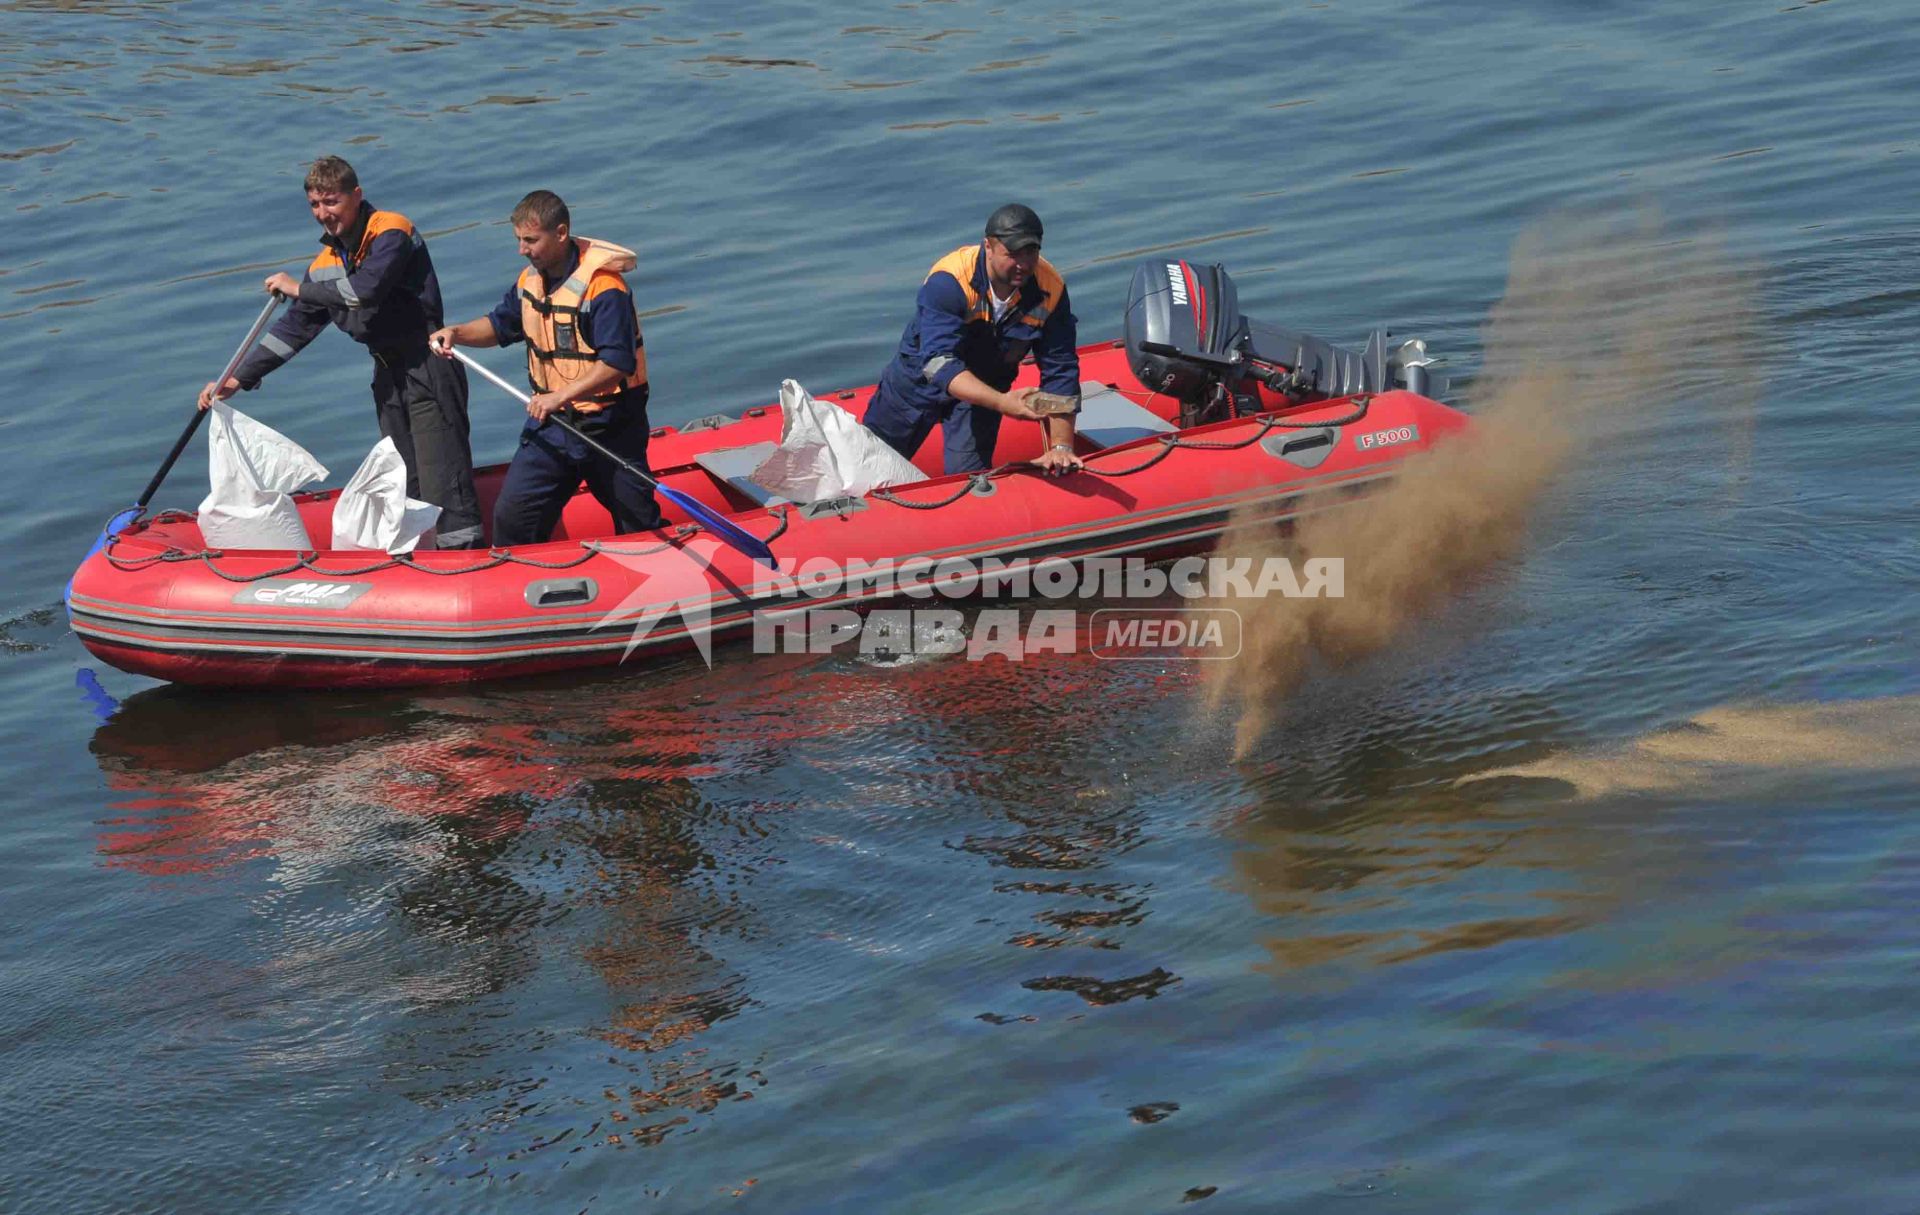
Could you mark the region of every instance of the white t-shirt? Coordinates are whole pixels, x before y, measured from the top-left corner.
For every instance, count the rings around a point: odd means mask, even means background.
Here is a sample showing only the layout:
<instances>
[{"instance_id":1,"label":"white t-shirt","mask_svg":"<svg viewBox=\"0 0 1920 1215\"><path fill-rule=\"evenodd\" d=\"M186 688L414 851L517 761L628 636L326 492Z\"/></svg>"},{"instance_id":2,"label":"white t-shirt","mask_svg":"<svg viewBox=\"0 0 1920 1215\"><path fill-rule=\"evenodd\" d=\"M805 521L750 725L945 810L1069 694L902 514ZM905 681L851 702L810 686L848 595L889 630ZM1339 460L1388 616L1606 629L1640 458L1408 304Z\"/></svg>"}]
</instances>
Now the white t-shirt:
<instances>
[{"instance_id":1,"label":"white t-shirt","mask_svg":"<svg viewBox=\"0 0 1920 1215\"><path fill-rule=\"evenodd\" d=\"M993 319L996 324L1000 322L1013 299L1012 293L1004 299L995 294L989 285L989 295L992 306L992 313Z\"/></svg>"}]
</instances>

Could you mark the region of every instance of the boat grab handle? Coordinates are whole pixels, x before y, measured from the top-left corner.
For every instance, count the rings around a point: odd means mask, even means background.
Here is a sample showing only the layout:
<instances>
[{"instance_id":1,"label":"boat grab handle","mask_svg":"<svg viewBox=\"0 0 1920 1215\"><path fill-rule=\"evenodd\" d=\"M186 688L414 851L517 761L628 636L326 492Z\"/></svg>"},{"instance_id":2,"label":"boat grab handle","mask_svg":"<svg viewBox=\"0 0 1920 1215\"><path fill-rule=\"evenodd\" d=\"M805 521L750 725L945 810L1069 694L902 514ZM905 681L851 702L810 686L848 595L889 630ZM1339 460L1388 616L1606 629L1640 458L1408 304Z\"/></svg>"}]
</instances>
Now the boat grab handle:
<instances>
[{"instance_id":1,"label":"boat grab handle","mask_svg":"<svg viewBox=\"0 0 1920 1215\"><path fill-rule=\"evenodd\" d=\"M1262 440L1261 446L1271 454L1303 468L1314 468L1330 455L1339 436L1339 427L1327 426L1298 432L1270 435Z\"/></svg>"},{"instance_id":2,"label":"boat grab handle","mask_svg":"<svg viewBox=\"0 0 1920 1215\"><path fill-rule=\"evenodd\" d=\"M591 578L544 579L529 583L524 591L528 606L540 608L584 605L594 600L598 594L597 583Z\"/></svg>"}]
</instances>

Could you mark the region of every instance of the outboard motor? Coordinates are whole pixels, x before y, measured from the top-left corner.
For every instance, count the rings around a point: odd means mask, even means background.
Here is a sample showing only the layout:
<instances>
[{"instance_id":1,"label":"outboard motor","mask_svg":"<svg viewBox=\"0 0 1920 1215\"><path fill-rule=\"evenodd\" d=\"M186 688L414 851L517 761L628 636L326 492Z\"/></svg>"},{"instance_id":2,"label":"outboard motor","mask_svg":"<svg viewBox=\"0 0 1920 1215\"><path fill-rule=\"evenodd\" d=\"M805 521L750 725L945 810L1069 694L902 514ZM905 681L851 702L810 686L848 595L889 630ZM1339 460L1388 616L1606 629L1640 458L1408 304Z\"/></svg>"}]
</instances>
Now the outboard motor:
<instances>
[{"instance_id":1,"label":"outboard motor","mask_svg":"<svg viewBox=\"0 0 1920 1215\"><path fill-rule=\"evenodd\" d=\"M1193 406L1202 405L1224 377L1236 379L1243 368L1249 336L1247 323L1238 309L1237 289L1222 265L1198 266L1182 261L1144 263L1136 268L1129 291L1125 323L1125 341L1133 374L1143 385Z\"/></svg>"},{"instance_id":2,"label":"outboard motor","mask_svg":"<svg viewBox=\"0 0 1920 1215\"><path fill-rule=\"evenodd\" d=\"M1181 401L1183 428L1273 407L1261 402L1260 388L1296 403L1385 390L1400 385L1435 397L1446 391L1446 378L1430 371L1424 343L1415 339L1389 351L1387 333L1377 331L1358 354L1309 335L1246 320L1239 311L1236 286L1222 265L1197 266L1184 261L1148 261L1136 267L1128 293L1123 333L1131 370L1143 386Z\"/></svg>"}]
</instances>

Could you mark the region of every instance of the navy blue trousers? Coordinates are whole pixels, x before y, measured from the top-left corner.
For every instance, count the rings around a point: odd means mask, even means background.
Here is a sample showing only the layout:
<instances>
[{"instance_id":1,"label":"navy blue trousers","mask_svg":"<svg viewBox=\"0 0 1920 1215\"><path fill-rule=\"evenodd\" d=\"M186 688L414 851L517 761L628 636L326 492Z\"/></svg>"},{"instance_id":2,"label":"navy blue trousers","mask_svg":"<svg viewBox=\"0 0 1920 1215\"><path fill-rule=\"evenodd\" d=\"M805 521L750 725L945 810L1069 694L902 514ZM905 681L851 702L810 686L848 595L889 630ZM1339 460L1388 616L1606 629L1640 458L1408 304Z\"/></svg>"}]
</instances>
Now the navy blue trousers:
<instances>
[{"instance_id":1,"label":"navy blue trousers","mask_svg":"<svg viewBox=\"0 0 1920 1215\"><path fill-rule=\"evenodd\" d=\"M551 419L538 425L528 419L493 511L493 544L499 547L542 542L549 539L566 505L582 480L613 517L616 535L644 531L660 526L661 517L651 488L595 452ZM645 409L616 405L600 416L573 419L589 436L644 470L650 430Z\"/></svg>"},{"instance_id":2,"label":"navy blue trousers","mask_svg":"<svg viewBox=\"0 0 1920 1215\"><path fill-rule=\"evenodd\" d=\"M436 529L438 547L452 550L483 546L478 498L475 490L469 437L468 386L464 366L426 353L423 342L415 348L376 354L372 389L380 433L393 440L407 470L407 495L442 507Z\"/></svg>"},{"instance_id":3,"label":"navy blue trousers","mask_svg":"<svg viewBox=\"0 0 1920 1215\"><path fill-rule=\"evenodd\" d=\"M999 427L1004 414L947 396L941 408L927 408L904 398L883 382L875 392L864 417L864 424L895 450L911 460L936 423L942 425L944 437L944 471L949 474L990 470Z\"/></svg>"}]
</instances>

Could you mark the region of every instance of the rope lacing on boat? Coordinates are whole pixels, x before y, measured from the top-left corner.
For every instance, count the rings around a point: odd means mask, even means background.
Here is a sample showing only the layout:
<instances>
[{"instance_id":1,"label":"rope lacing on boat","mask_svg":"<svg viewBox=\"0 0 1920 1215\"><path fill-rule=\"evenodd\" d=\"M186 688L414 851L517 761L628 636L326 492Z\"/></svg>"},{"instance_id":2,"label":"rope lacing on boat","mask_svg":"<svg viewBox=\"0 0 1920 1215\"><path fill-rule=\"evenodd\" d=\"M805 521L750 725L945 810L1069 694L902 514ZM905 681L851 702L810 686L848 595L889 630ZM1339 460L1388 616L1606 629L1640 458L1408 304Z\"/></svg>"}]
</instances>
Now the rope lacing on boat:
<instances>
[{"instance_id":1,"label":"rope lacing on boat","mask_svg":"<svg viewBox=\"0 0 1920 1215\"><path fill-rule=\"evenodd\" d=\"M1311 429L1346 426L1364 419L1372 403L1368 395L1354 397L1354 410L1342 418L1296 421L1267 416L1252 419L1260 427L1245 439L1230 441L1186 439L1176 435L1158 436L1154 453L1134 466L1121 469L1096 468L1091 462L1111 453L1105 450L1092 453L1085 457L1082 471L1098 477L1115 478L1133 475L1153 467L1179 449L1226 451L1243 449L1258 442L1274 429ZM901 498L889 489L875 490L870 496L912 510L930 510L950 505L972 492L982 492L987 483L1017 470L1032 468L1029 461L1010 461L985 472L975 472L949 497L932 501L914 501Z\"/></svg>"},{"instance_id":2,"label":"rope lacing on boat","mask_svg":"<svg viewBox=\"0 0 1920 1215\"><path fill-rule=\"evenodd\" d=\"M436 576L453 577L514 565L553 571L576 568L597 556L638 557L661 552L705 529L691 522L672 528L669 540L640 549L617 548L597 539L579 541L580 554L567 560L545 561L520 555L509 549L489 549L485 558L463 566L442 568L417 562L411 554L399 554L350 568L327 568L315 563L320 553L310 549L284 565L260 573L236 574L222 569L214 562L231 554L217 549L190 551L171 545L159 552L136 558L122 558L113 551L124 537L119 531L108 537L102 553L117 570L138 571L156 564L198 561L227 582L245 583L304 572L328 578L357 577L400 566ZM1197 440L1168 434L1157 438L1152 455L1129 468L1099 469L1092 462L1112 453L1106 450L1088 454L1082 471L1098 477L1119 478L1147 471L1180 449L1219 451L1239 450L1255 444L1275 429L1312 429L1345 426L1364 419L1372 399L1365 395L1354 397L1354 409L1343 418L1293 421L1266 415L1253 419L1258 428L1246 438L1233 441ZM910 510L933 510L948 506L975 492L986 492L989 482L1021 469L1032 469L1028 461L1011 461L972 475L948 497L931 501L905 500L886 487L872 491L870 497ZM791 523L790 507L784 505L767 508L779 524L763 541L770 545L785 534ZM166 509L153 517L152 524L192 520L190 513Z\"/></svg>"},{"instance_id":3,"label":"rope lacing on boat","mask_svg":"<svg viewBox=\"0 0 1920 1215\"><path fill-rule=\"evenodd\" d=\"M545 561L515 553L510 549L488 549L485 558L458 567L438 567L417 561L412 554L397 554L353 567L339 568L318 564L319 551L311 550L298 554L292 561L265 571L240 575L221 568L215 561L232 555L222 549L191 551L170 544L161 551L133 558L123 558L113 551L125 538L119 531L109 536L103 549L104 556L117 570L138 571L159 563L203 562L211 572L230 582L243 583L304 573L330 578L357 577L399 567L443 577L453 577L513 565L545 570L565 570L575 568L598 556L637 557L664 551L706 529L690 522L670 529L672 539L644 548L620 548L599 540L579 540L580 554L565 560ZM778 525L763 541L769 544L783 536L790 524L788 506L771 507L767 512L778 520ZM153 524L192 520L190 513L168 510L153 516Z\"/></svg>"}]
</instances>

